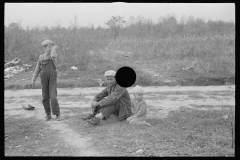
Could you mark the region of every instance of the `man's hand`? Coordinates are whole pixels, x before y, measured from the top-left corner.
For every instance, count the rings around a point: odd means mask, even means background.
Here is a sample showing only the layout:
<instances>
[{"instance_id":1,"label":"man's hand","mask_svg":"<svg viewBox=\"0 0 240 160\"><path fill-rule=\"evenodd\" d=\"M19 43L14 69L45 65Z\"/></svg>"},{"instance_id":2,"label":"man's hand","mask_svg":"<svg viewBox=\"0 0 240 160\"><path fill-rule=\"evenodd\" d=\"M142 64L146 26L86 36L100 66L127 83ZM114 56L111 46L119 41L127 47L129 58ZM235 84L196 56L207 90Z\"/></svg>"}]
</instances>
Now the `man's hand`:
<instances>
[{"instance_id":1,"label":"man's hand","mask_svg":"<svg viewBox=\"0 0 240 160\"><path fill-rule=\"evenodd\" d=\"M32 88L35 88L35 81L32 81Z\"/></svg>"},{"instance_id":2,"label":"man's hand","mask_svg":"<svg viewBox=\"0 0 240 160\"><path fill-rule=\"evenodd\" d=\"M99 104L99 102L93 101L92 100L91 106L94 107L98 106Z\"/></svg>"}]
</instances>

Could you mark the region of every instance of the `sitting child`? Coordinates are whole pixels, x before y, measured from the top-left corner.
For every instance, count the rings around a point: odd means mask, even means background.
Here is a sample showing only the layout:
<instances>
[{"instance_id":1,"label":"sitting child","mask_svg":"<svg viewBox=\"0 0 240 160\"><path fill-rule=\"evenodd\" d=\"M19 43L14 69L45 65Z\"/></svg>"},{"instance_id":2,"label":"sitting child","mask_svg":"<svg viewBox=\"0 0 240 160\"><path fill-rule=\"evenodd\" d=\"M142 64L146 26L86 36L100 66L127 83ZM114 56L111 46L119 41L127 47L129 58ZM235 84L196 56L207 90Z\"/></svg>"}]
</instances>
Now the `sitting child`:
<instances>
[{"instance_id":1,"label":"sitting child","mask_svg":"<svg viewBox=\"0 0 240 160\"><path fill-rule=\"evenodd\" d=\"M132 110L133 114L131 117L127 118L127 122L129 122L129 124L145 124L149 126L151 126L152 125L146 122L147 114L147 105L145 101L143 100L143 96L144 92L143 88L137 85L133 90L134 98L134 100L132 100L131 105Z\"/></svg>"}]
</instances>

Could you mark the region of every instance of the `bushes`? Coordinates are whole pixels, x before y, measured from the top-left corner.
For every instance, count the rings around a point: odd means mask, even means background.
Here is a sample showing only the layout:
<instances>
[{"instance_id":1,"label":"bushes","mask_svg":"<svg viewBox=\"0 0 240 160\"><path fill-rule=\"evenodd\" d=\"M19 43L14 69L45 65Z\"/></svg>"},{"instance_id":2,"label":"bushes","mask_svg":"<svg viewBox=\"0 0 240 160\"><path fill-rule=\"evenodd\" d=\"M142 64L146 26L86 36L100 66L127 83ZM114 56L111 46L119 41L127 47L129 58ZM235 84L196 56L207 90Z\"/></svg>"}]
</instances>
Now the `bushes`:
<instances>
[{"instance_id":1,"label":"bushes","mask_svg":"<svg viewBox=\"0 0 240 160\"><path fill-rule=\"evenodd\" d=\"M205 75L209 76L212 75L230 77L235 74L235 26L231 23L215 22L211 21L211 23L200 22L196 20L196 24L200 24L208 26L202 34L197 34L202 30L192 30L190 23L184 24L173 23L171 29L168 29L164 23L168 23L168 19L174 19L169 16L166 21L156 24L150 23L150 21L142 22L140 27L138 24L131 24L122 30L119 30L120 34L116 38L110 38L108 30L100 27L96 28L73 27L65 28L58 26L50 28L43 28L23 29L18 24L10 25L10 27L5 27L5 59L10 60L18 57L24 62L37 61L38 56L44 51L39 44L46 38L51 39L57 43L58 49L58 58L59 64L58 68L63 71L70 68L71 66L75 66L84 71L96 71L108 68L119 68L121 65L132 64L132 61L146 61L161 68L166 68L166 72L175 72L182 73L182 68L191 65L195 62L194 74L203 76ZM125 59L126 63L119 64L115 64L106 60L100 54L106 49L110 50L109 54L112 52L131 52L133 59L129 58ZM179 27L182 27L182 30L171 31ZM150 79L140 80L147 83ZM223 26L222 30L217 29L221 26ZM122 57L112 57L118 59ZM194 19L191 23L195 22Z\"/></svg>"}]
</instances>

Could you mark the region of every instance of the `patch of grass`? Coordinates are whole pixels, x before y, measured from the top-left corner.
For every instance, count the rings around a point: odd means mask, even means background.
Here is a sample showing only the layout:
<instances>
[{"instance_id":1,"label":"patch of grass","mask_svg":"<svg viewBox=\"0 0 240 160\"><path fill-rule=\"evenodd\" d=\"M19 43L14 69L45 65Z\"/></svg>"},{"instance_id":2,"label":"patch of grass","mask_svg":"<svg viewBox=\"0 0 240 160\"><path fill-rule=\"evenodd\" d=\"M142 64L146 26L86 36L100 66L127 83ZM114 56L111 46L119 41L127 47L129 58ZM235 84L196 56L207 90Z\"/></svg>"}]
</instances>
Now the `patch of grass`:
<instances>
[{"instance_id":1,"label":"patch of grass","mask_svg":"<svg viewBox=\"0 0 240 160\"><path fill-rule=\"evenodd\" d=\"M219 96L230 96L235 95L235 91L209 91L204 94L208 95Z\"/></svg>"},{"instance_id":2,"label":"patch of grass","mask_svg":"<svg viewBox=\"0 0 240 160\"><path fill-rule=\"evenodd\" d=\"M208 98L215 99L221 101L222 99L222 97L211 95L207 97L210 97Z\"/></svg>"},{"instance_id":3,"label":"patch of grass","mask_svg":"<svg viewBox=\"0 0 240 160\"><path fill-rule=\"evenodd\" d=\"M86 98L81 96L81 97L77 95L73 95L65 96L67 95L61 96L63 95L58 95L58 99L64 100L65 99L68 101L75 101L73 102L79 101L81 101L88 102L92 100L90 98Z\"/></svg>"},{"instance_id":4,"label":"patch of grass","mask_svg":"<svg viewBox=\"0 0 240 160\"><path fill-rule=\"evenodd\" d=\"M170 100L174 101L179 99L179 97L171 97Z\"/></svg>"},{"instance_id":5,"label":"patch of grass","mask_svg":"<svg viewBox=\"0 0 240 160\"><path fill-rule=\"evenodd\" d=\"M76 131L82 134L86 134L92 137L95 144L102 151L108 151L109 155L120 156L225 156L230 157L234 156L234 148L231 148L231 142L229 130L229 121L224 121L221 117L229 111L225 109L220 111L216 110L212 111L207 111L195 110L187 108L182 108L178 111L171 111L170 116L164 120L156 119L146 120L153 125L152 127L144 126L132 126L126 123L126 121L118 122L114 116L110 117L110 119L106 121L102 121L100 125L94 126L84 125L87 123L81 120L80 115L74 119L80 119L76 122L72 122L68 121L69 125L74 126ZM135 152L140 149L144 149L142 153L137 153Z\"/></svg>"},{"instance_id":6,"label":"patch of grass","mask_svg":"<svg viewBox=\"0 0 240 160\"><path fill-rule=\"evenodd\" d=\"M204 96L203 97L201 93L191 93L187 96L190 98L194 100L199 99L206 99L208 98Z\"/></svg>"},{"instance_id":7,"label":"patch of grass","mask_svg":"<svg viewBox=\"0 0 240 160\"><path fill-rule=\"evenodd\" d=\"M76 149L71 146L66 145L63 139L58 138L56 130L51 129L47 126L43 120L39 120L34 118L21 118L23 117L16 118L16 116L5 116L4 122L5 136L5 141L4 145L5 149L5 156L72 156L72 154ZM87 108L83 108L79 109L71 108L71 112L82 112L89 109ZM75 117L69 116L68 119L74 120ZM65 112L68 113L70 112Z\"/></svg>"},{"instance_id":8,"label":"patch of grass","mask_svg":"<svg viewBox=\"0 0 240 160\"><path fill-rule=\"evenodd\" d=\"M235 45L230 45L225 42L235 42L235 35L231 34L224 36L220 35L216 36L190 36L186 37L178 36L162 38L152 37L151 38L145 37L140 38L136 37L120 36L115 39L109 39L104 31L101 36L96 39L94 35L88 36L81 36L80 40L75 34L68 34L60 32L61 37L50 36L60 46L58 50L59 64L59 82L59 88L72 87L91 87L100 85L92 79L103 79L104 72L110 69L116 70L123 66L129 66L135 69L137 75L137 79L136 83L145 86L149 86L153 85L158 86L167 85L171 86L179 84L183 86L200 85L223 85L227 82L235 85ZM21 50L18 54L24 63L32 64L31 69L27 72L22 72L15 76L5 80L5 89L18 89L31 88L31 80L38 56L36 48L40 42L36 41L33 47L36 53L32 54L32 60L28 60L24 54L29 53ZM156 77L148 72L141 70L146 68L157 73L161 76ZM74 71L69 68L73 66L79 67L77 71ZM6 59L14 58L16 53L9 53L11 56ZM165 80L171 80L171 82L165 82ZM38 82L37 88L41 87ZM191 67L191 69L185 69Z\"/></svg>"},{"instance_id":9,"label":"patch of grass","mask_svg":"<svg viewBox=\"0 0 240 160\"><path fill-rule=\"evenodd\" d=\"M145 96L148 100L164 100L168 98L168 96L160 94L158 94L159 96L158 95L156 99L156 96L149 96L151 95Z\"/></svg>"},{"instance_id":10,"label":"patch of grass","mask_svg":"<svg viewBox=\"0 0 240 160\"><path fill-rule=\"evenodd\" d=\"M17 118L17 119L12 116L8 116L10 117L4 119L5 137L5 156L52 156L57 154L55 153L54 153L56 142L59 142L55 135L54 137L55 132L54 130L50 130L44 123L38 120L31 118ZM66 154L66 151L62 150L64 151L60 154Z\"/></svg>"},{"instance_id":11,"label":"patch of grass","mask_svg":"<svg viewBox=\"0 0 240 160\"><path fill-rule=\"evenodd\" d=\"M166 72L171 73L167 75L175 75L177 79L192 79L197 81L193 83L202 83L210 85L224 82L218 82L213 80L228 78L234 76L235 70L234 68L235 64L234 59L235 46L229 46L224 42L229 38L219 36L221 37L214 38L210 37L206 39L202 37L191 37L185 38L179 37L162 39L152 38L151 39L145 38L143 39L119 38L113 41L109 44L108 48L112 50L119 50L132 53L135 61L140 61L140 65L144 65L143 60L148 62L147 66L153 65L161 69L160 73L165 75ZM194 69L186 70L182 70L188 66L194 66ZM190 85L187 83L183 85ZM234 36L231 38L235 39Z\"/></svg>"}]
</instances>

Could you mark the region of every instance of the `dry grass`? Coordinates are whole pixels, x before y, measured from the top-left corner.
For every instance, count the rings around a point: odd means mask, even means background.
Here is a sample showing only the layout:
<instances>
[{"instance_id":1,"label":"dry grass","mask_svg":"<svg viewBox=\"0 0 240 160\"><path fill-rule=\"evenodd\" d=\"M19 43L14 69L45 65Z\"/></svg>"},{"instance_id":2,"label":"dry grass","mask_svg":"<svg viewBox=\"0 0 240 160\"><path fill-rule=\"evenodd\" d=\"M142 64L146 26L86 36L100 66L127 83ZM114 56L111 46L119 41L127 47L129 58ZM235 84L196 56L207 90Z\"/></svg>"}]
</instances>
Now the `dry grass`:
<instances>
[{"instance_id":1,"label":"dry grass","mask_svg":"<svg viewBox=\"0 0 240 160\"><path fill-rule=\"evenodd\" d=\"M136 84L145 86L158 85L223 85L227 82L235 83L235 45L229 45L229 41L235 41L235 36L197 37L178 37L162 39L151 38L142 38L144 39L120 37L115 40L112 39L108 41L105 37L100 44L100 40L90 36L80 38L74 37L70 34L63 33L58 36L53 38L60 46L58 51L59 55L59 64L58 68L59 72L59 78L58 85L60 88L65 87L91 87L100 85L97 82L90 79L100 79L104 80L103 75L106 70L112 69L116 70L125 65L132 67L137 72L137 79ZM22 73L14 78L5 81L5 88L12 89L16 89L31 88L29 84L33 73L30 74L26 73ZM155 77L142 69L146 68L159 74L161 78ZM18 77L28 78L28 84L24 81L18 80ZM78 71L74 71L69 68L73 66L78 67ZM130 52L132 56L125 57L121 54L125 54ZM175 81L170 83L164 83L165 79ZM40 88L40 84L38 83L36 88ZM65 35L62 38L60 35ZM35 69L35 64L33 64Z\"/></svg>"},{"instance_id":2,"label":"dry grass","mask_svg":"<svg viewBox=\"0 0 240 160\"><path fill-rule=\"evenodd\" d=\"M144 40L134 38L132 39L120 38L115 41L110 42L107 47L112 50L120 50L133 53L135 60L142 59L149 60L161 68L168 63L168 72L183 72L182 68L193 65L195 68L196 75L209 77L208 76L212 75L213 77L222 75L226 77L231 76L235 74L235 45L228 45L228 42L232 40L235 41L235 36L218 36L216 37L188 37L184 38L178 37L162 39L142 39ZM154 60L161 63L154 63Z\"/></svg>"},{"instance_id":3,"label":"dry grass","mask_svg":"<svg viewBox=\"0 0 240 160\"><path fill-rule=\"evenodd\" d=\"M76 131L82 134L86 134L91 136L97 147L101 148L100 150L113 156L223 156L230 157L234 156L234 148L231 148L231 134L229 131L230 126L229 119L225 122L222 118L222 116L229 111L225 109L218 111L198 111L198 110L182 108L178 111L171 112L170 117L163 120L157 119L149 119L148 122L152 123L153 127L145 126L131 126L125 122L117 122L114 116L107 121L102 121L99 126L86 126L84 122L79 119L81 115L76 117L71 118L80 120L76 124L69 121L69 125L73 126ZM142 153L137 153L135 152L140 149L144 149Z\"/></svg>"},{"instance_id":4,"label":"dry grass","mask_svg":"<svg viewBox=\"0 0 240 160\"><path fill-rule=\"evenodd\" d=\"M57 137L53 135L56 133L55 131L50 129L42 122L33 118L15 118L11 116L4 119L5 133L5 144L4 142L5 151L4 155L7 156L16 156L20 157L25 156L56 156L56 154L60 156L67 155L69 154L69 149L64 146L63 142L59 141ZM59 149L60 147L62 152L58 153L57 153ZM56 144L58 144L58 147L56 148Z\"/></svg>"}]
</instances>

